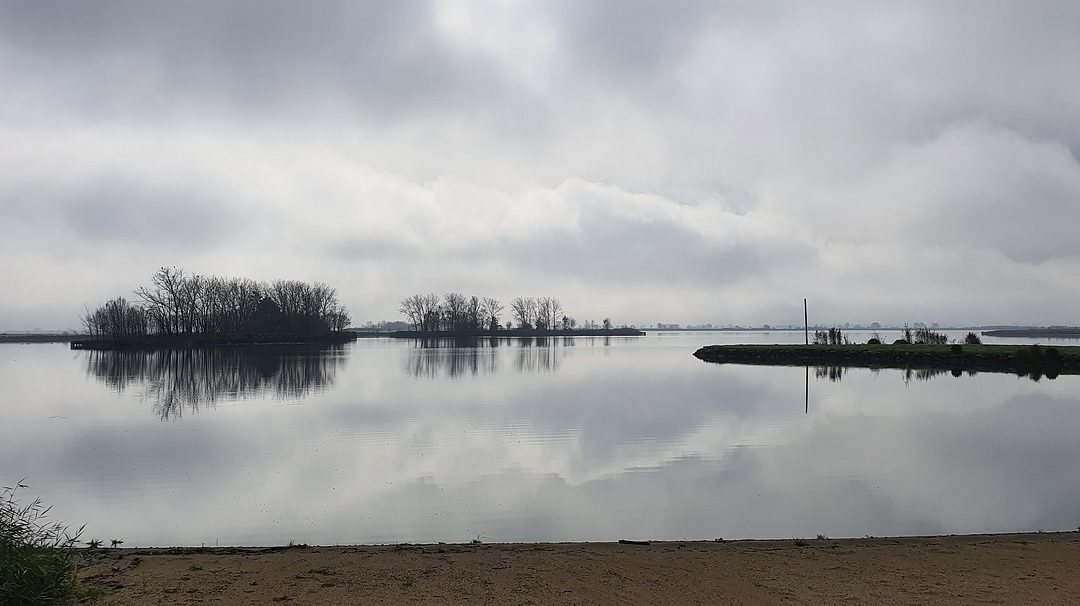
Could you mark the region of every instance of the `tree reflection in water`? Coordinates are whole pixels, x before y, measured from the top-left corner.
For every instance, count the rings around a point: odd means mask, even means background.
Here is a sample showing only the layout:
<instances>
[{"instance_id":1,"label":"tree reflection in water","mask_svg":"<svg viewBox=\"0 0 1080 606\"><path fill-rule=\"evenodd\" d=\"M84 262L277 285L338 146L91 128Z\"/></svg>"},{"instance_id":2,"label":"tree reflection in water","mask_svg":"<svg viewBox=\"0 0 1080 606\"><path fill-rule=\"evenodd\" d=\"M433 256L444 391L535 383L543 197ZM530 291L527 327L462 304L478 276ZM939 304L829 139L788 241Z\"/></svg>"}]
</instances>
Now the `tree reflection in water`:
<instances>
[{"instance_id":1,"label":"tree reflection in water","mask_svg":"<svg viewBox=\"0 0 1080 606\"><path fill-rule=\"evenodd\" d=\"M471 339L418 339L414 341L406 361L407 371L414 378L434 379L443 377L456 378L467 376L477 376L493 374L496 369L496 348L500 339Z\"/></svg>"},{"instance_id":2,"label":"tree reflection in water","mask_svg":"<svg viewBox=\"0 0 1080 606\"><path fill-rule=\"evenodd\" d=\"M975 376L977 371L971 371L936 369L918 369L907 368L899 369L904 383L909 383L913 380L920 381L928 381L934 378L948 374L954 377L969 376ZM831 366L814 367L815 379L827 379L831 382L840 382L846 373L850 372L851 367ZM876 374L883 369L877 368L870 368L869 370Z\"/></svg>"},{"instance_id":3,"label":"tree reflection in water","mask_svg":"<svg viewBox=\"0 0 1080 606\"><path fill-rule=\"evenodd\" d=\"M573 345L573 339L563 339L556 337L539 337L534 338L521 339L514 360L514 367L520 373L542 373L549 374L557 371L563 354L562 348L569 340L569 345Z\"/></svg>"},{"instance_id":4,"label":"tree reflection in water","mask_svg":"<svg viewBox=\"0 0 1080 606\"><path fill-rule=\"evenodd\" d=\"M87 373L120 393L135 388L141 389L140 397L151 400L155 411L162 420L181 418L185 408L193 412L222 398L231 399L268 396L280 399L297 399L332 385L348 354L345 346L260 345L140 351L87 351Z\"/></svg>"},{"instance_id":5,"label":"tree reflection in water","mask_svg":"<svg viewBox=\"0 0 1080 606\"><path fill-rule=\"evenodd\" d=\"M566 348L574 346L576 337L527 337L513 338L419 339L413 341L406 363L406 370L412 377L425 379L474 377L495 374L502 358L500 351L508 351L514 369L521 374L543 373L550 374L557 371Z\"/></svg>"}]
</instances>

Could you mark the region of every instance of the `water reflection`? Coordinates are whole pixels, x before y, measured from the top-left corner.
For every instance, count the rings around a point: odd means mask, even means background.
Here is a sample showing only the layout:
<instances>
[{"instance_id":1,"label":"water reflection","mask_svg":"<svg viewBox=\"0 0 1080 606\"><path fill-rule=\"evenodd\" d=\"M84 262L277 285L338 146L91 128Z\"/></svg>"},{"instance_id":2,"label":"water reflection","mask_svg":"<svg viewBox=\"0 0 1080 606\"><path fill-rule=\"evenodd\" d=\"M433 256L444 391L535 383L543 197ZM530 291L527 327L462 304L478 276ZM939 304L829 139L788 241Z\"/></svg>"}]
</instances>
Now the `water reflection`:
<instances>
[{"instance_id":1,"label":"water reflection","mask_svg":"<svg viewBox=\"0 0 1080 606\"><path fill-rule=\"evenodd\" d=\"M963 376L974 377L979 373L974 370L950 369L905 368L898 370L905 384L915 381L928 381L937 377L948 375L958 379ZM814 376L818 379L826 379L831 382L841 382L845 375L851 372L852 367L834 366L819 366L814 368ZM1014 373L1019 377L1026 377L1033 381L1038 382L1044 377L1050 380L1055 380L1059 376L1054 373L1027 372L1025 373ZM874 368L868 368L870 372L875 375L879 374L882 369Z\"/></svg>"},{"instance_id":2,"label":"water reflection","mask_svg":"<svg viewBox=\"0 0 1080 606\"><path fill-rule=\"evenodd\" d=\"M844 372L848 370L846 367L831 366L827 367L814 367L815 378L819 379L823 379L827 378L830 382L837 382L842 380Z\"/></svg>"},{"instance_id":3,"label":"water reflection","mask_svg":"<svg viewBox=\"0 0 1080 606\"><path fill-rule=\"evenodd\" d=\"M899 370L904 383L909 383L913 380L918 381L928 381L936 377L950 374L954 377L961 377L964 371L957 369L951 371L943 369L920 369L906 368ZM852 367L832 366L814 367L815 378L820 379L826 379L831 382L841 382L846 374L851 372ZM882 369L874 368L869 368L870 372L875 375L879 375ZM966 371L969 376L975 376L976 371Z\"/></svg>"},{"instance_id":4,"label":"water reflection","mask_svg":"<svg viewBox=\"0 0 1080 606\"><path fill-rule=\"evenodd\" d=\"M463 342L455 339L422 339L414 342L405 363L407 373L417 379L458 378L469 376L475 377L496 373L497 361L495 348L498 344L498 339L476 339Z\"/></svg>"},{"instance_id":5,"label":"water reflection","mask_svg":"<svg viewBox=\"0 0 1080 606\"><path fill-rule=\"evenodd\" d=\"M811 381L809 368L699 364L690 354L715 335L621 339L547 343L502 340L459 351L402 341L368 339L347 345L347 365L332 352L318 358L334 388L305 390L304 406L239 406L166 424L139 408L138 394L174 371L146 368L163 362L38 345L0 347L0 456L19 477L29 476L46 502L58 504L57 518L88 523L91 536L124 537L127 545L275 545L294 540L310 544L469 541L481 532L491 541L540 541L740 537L847 536L1074 529L1080 509L1080 397L1080 375L1037 382L986 371L971 379L903 382L902 370L843 369L841 382ZM216 366L264 367L271 377L303 362L292 358L266 361L223 353ZM407 359L432 356L437 380L415 380ZM542 354L557 357L557 374L526 374L544 363L522 362ZM253 393L288 393L268 377ZM99 369L89 387L84 374L91 354ZM470 378L475 355L477 379L447 380L450 370ZM804 411L797 409L798 378L804 378ZM117 398L97 381L128 391Z\"/></svg>"},{"instance_id":6,"label":"water reflection","mask_svg":"<svg viewBox=\"0 0 1080 606\"><path fill-rule=\"evenodd\" d=\"M163 420L180 418L186 408L193 412L222 398L271 397L282 399L297 399L332 385L339 369L344 365L348 353L344 346L261 345L257 346L169 349L150 351L89 351L86 359L87 373L118 392L136 389L140 398L151 401L155 413Z\"/></svg>"},{"instance_id":7,"label":"water reflection","mask_svg":"<svg viewBox=\"0 0 1080 606\"><path fill-rule=\"evenodd\" d=\"M515 352L514 361L515 370L520 373L544 373L548 374L558 371L564 353L562 346L573 346L573 338L537 338L535 339L523 339Z\"/></svg>"},{"instance_id":8,"label":"water reflection","mask_svg":"<svg viewBox=\"0 0 1080 606\"><path fill-rule=\"evenodd\" d=\"M508 364L519 374L552 374L558 370L568 348L575 346L575 337L528 337L521 338L441 339L419 339L412 341L405 363L406 373L417 379L426 379L478 377L496 374L501 365ZM586 345L610 345L610 339L596 339L588 338Z\"/></svg>"}]
</instances>

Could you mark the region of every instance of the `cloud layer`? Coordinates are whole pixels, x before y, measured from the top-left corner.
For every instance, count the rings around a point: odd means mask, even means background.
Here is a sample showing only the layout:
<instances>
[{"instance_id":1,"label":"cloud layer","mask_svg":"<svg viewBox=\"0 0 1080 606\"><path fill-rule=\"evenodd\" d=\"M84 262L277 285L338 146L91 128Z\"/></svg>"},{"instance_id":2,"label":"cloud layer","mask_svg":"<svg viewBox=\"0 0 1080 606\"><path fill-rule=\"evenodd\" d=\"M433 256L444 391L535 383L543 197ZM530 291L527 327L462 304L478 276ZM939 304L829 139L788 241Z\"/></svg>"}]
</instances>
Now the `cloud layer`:
<instances>
[{"instance_id":1,"label":"cloud layer","mask_svg":"<svg viewBox=\"0 0 1080 606\"><path fill-rule=\"evenodd\" d=\"M1080 11L1073 3L989 6L984 3L886 5L771 3L521 3L323 3L316 9L291 3L10 3L0 6L0 162L0 255L0 329L74 326L83 306L131 290L160 265L177 264L197 272L322 280L336 285L357 320L396 317L397 300L410 292L457 290L500 297L555 293L579 319L610 316L618 322L797 323L799 298L810 297L820 321L1073 324L1080 282L1080 163L1080 84L1072 74L1080 42L1074 31Z\"/></svg>"}]
</instances>

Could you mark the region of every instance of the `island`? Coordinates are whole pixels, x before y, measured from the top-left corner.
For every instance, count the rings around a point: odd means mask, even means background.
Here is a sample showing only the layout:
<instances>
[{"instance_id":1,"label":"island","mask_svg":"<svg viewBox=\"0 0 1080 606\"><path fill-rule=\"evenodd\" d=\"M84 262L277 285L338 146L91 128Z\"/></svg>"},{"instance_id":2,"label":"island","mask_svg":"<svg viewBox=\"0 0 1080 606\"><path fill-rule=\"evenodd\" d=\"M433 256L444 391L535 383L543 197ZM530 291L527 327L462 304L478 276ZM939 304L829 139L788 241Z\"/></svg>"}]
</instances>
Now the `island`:
<instances>
[{"instance_id":1,"label":"island","mask_svg":"<svg viewBox=\"0 0 1080 606\"><path fill-rule=\"evenodd\" d=\"M339 343L355 339L356 333L346 330L350 320L347 308L338 302L336 290L322 283L311 284L294 280L257 281L245 278L227 278L189 274L177 267L163 267L152 276L151 285L134 290L137 301L129 302L124 296L112 299L81 317L87 338L71 341L71 349L134 349L247 344Z\"/></svg>"}]
</instances>

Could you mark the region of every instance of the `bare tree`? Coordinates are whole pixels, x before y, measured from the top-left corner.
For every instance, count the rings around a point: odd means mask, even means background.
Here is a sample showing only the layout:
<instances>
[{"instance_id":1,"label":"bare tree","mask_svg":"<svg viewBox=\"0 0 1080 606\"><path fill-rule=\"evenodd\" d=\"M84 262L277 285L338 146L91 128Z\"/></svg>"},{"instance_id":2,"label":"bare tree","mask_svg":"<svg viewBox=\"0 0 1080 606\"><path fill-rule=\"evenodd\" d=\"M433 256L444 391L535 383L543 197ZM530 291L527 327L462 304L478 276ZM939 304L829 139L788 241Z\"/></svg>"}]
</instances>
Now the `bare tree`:
<instances>
[{"instance_id":1,"label":"bare tree","mask_svg":"<svg viewBox=\"0 0 1080 606\"><path fill-rule=\"evenodd\" d=\"M535 325L537 330L548 330L552 328L551 315L551 300L548 298L541 298L537 300L537 309Z\"/></svg>"},{"instance_id":2,"label":"bare tree","mask_svg":"<svg viewBox=\"0 0 1080 606\"><path fill-rule=\"evenodd\" d=\"M424 320L424 308L423 295L416 294L402 299L399 310L409 321L413 326L414 330L421 330Z\"/></svg>"},{"instance_id":3,"label":"bare tree","mask_svg":"<svg viewBox=\"0 0 1080 606\"><path fill-rule=\"evenodd\" d=\"M442 307L443 322L446 330L456 331L464 329L466 325L468 306L468 302L465 296L456 292L449 292L444 295Z\"/></svg>"},{"instance_id":4,"label":"bare tree","mask_svg":"<svg viewBox=\"0 0 1080 606\"><path fill-rule=\"evenodd\" d=\"M481 305L480 299L476 296L471 296L466 305L466 310L465 329L471 331L479 330L483 324Z\"/></svg>"},{"instance_id":5,"label":"bare tree","mask_svg":"<svg viewBox=\"0 0 1080 606\"><path fill-rule=\"evenodd\" d=\"M542 300L546 313L545 324L552 329L557 328L558 323L564 312L562 305L558 298L552 297L548 297Z\"/></svg>"},{"instance_id":6,"label":"bare tree","mask_svg":"<svg viewBox=\"0 0 1080 606\"><path fill-rule=\"evenodd\" d=\"M248 279L207 277L196 274L186 276L181 268L162 268L152 276L151 287L139 287L135 292L141 303L138 309L142 319L148 333L165 335L188 334L223 334L251 332L284 332L296 334L316 334L343 330L350 321L347 309L338 303L336 290L322 283L308 284L303 282L279 280L269 284L256 282Z\"/></svg>"},{"instance_id":7,"label":"bare tree","mask_svg":"<svg viewBox=\"0 0 1080 606\"><path fill-rule=\"evenodd\" d=\"M109 301L92 312L88 310L82 319L84 326L89 334L93 336L116 338L126 338L147 335L148 323L148 317L145 310L141 307L131 305L123 296Z\"/></svg>"},{"instance_id":8,"label":"bare tree","mask_svg":"<svg viewBox=\"0 0 1080 606\"><path fill-rule=\"evenodd\" d=\"M515 297L510 304L511 312L515 321L519 328L523 328L527 329L532 328L532 318L530 310L530 303L528 299L520 297Z\"/></svg>"},{"instance_id":9,"label":"bare tree","mask_svg":"<svg viewBox=\"0 0 1080 606\"><path fill-rule=\"evenodd\" d=\"M495 331L499 330L500 326L500 317L504 307L496 298L484 297L481 301L481 307L483 318L483 324L487 326L488 330Z\"/></svg>"}]
</instances>

